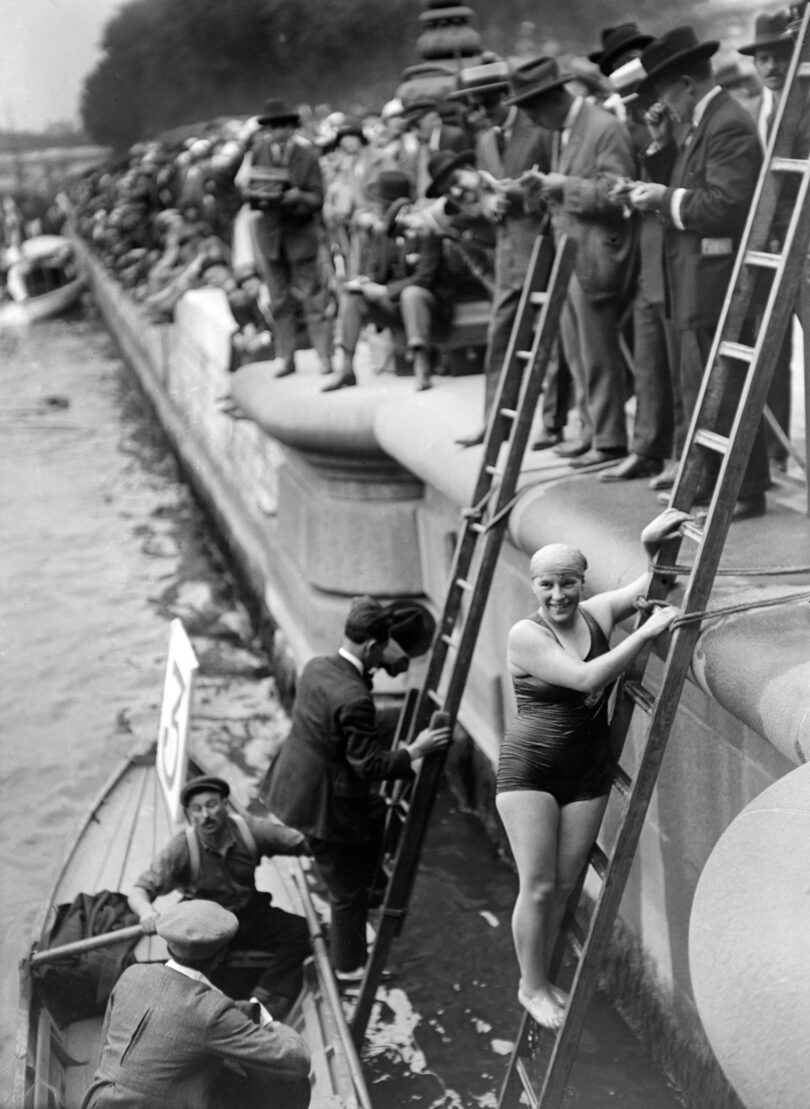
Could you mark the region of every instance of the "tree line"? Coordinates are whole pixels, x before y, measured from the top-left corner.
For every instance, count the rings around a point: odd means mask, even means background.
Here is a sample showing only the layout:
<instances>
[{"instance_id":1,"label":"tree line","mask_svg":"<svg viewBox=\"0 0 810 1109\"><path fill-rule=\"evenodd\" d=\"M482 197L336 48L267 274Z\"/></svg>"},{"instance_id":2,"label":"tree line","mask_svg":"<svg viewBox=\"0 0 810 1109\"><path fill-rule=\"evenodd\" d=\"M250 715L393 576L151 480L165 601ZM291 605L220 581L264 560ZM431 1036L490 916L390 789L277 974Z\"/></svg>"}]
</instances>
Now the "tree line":
<instances>
[{"instance_id":1,"label":"tree line","mask_svg":"<svg viewBox=\"0 0 810 1109\"><path fill-rule=\"evenodd\" d=\"M414 0L227 0L127 0L110 19L103 30L101 60L84 81L81 108L84 127L93 140L121 150L135 142L184 123L225 115L256 114L267 96L284 95L294 102L330 103L339 108L357 104L373 110L393 95L404 67L420 63L415 50L421 6ZM629 15L626 0L537 0L476 0L473 5L484 48L509 56L530 22L537 43L552 40L563 50L588 50L598 45L598 28L633 18L653 29L662 22L658 0L636 0ZM688 0L671 0L665 11L668 26L693 6Z\"/></svg>"}]
</instances>

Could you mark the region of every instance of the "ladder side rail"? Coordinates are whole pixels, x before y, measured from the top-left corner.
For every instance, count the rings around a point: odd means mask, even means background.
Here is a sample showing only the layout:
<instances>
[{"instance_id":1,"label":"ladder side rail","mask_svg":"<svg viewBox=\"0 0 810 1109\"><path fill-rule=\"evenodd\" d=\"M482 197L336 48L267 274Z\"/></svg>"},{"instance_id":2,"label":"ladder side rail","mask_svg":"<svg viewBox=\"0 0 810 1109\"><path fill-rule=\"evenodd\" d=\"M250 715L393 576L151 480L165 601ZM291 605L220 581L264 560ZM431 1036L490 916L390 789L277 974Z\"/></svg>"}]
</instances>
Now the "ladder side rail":
<instances>
[{"instance_id":1,"label":"ladder side rail","mask_svg":"<svg viewBox=\"0 0 810 1109\"><path fill-rule=\"evenodd\" d=\"M690 666L695 643L700 631L699 624L679 626L673 634L660 693L649 723L649 738L645 746L630 796L625 803L621 826L611 851L607 874L598 895L575 974L564 1023L555 1041L539 1100L542 1109L559 1109L576 1053L587 1013L597 985L602 953L607 946L633 862L684 683Z\"/></svg>"}]
</instances>

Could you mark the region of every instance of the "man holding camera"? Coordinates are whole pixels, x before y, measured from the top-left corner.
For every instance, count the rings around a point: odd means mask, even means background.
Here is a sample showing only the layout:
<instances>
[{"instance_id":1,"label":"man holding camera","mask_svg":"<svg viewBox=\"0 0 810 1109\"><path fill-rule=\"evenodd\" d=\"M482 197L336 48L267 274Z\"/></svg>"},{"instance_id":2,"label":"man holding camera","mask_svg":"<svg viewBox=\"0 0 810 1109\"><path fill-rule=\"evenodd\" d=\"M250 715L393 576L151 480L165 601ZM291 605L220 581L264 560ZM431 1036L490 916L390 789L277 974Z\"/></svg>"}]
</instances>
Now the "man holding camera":
<instances>
[{"instance_id":1,"label":"man holding camera","mask_svg":"<svg viewBox=\"0 0 810 1109\"><path fill-rule=\"evenodd\" d=\"M281 99L274 98L265 102L263 113L258 118L260 129L253 137L248 155L249 165L241 175L244 194L250 205L261 213L256 223L256 234L263 261L275 325L275 338L278 366L274 376L284 377L294 372L297 341L297 306L301 306L309 338L325 374L331 371L331 335L326 313L326 290L319 264L320 237L318 223L324 200L324 189L318 151L307 139L295 132L301 121L298 112Z\"/></svg>"},{"instance_id":2,"label":"man holding camera","mask_svg":"<svg viewBox=\"0 0 810 1109\"><path fill-rule=\"evenodd\" d=\"M372 673L381 667L394 674L407 668L409 657L424 653L430 641L429 615L411 604L406 612L364 596L354 600L346 620L342 643L336 654L312 658L305 666L298 681L290 734L283 744L262 791L270 810L286 823L304 833L328 892L332 913L329 935L332 962L339 982L359 983L367 956L366 923L372 886L382 842L385 813L382 798L371 790L376 781L411 777L413 762L448 745L451 736L448 727L423 730L410 745L389 750L380 740L372 691Z\"/></svg>"}]
</instances>

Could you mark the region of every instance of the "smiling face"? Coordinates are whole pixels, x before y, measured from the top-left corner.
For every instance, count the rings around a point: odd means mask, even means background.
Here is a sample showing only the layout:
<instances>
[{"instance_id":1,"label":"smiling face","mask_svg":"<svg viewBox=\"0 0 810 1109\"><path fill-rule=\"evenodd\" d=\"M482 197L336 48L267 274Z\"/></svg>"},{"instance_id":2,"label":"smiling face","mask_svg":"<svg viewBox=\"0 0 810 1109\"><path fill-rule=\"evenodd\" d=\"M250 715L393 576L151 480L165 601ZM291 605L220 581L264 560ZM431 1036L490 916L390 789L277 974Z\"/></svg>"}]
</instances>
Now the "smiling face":
<instances>
[{"instance_id":1,"label":"smiling face","mask_svg":"<svg viewBox=\"0 0 810 1109\"><path fill-rule=\"evenodd\" d=\"M562 627L570 627L575 621L578 608L583 596L586 561L580 550L561 544L551 544L537 551L531 560L530 569L533 591L539 603L539 612L550 624Z\"/></svg>"}]
</instances>

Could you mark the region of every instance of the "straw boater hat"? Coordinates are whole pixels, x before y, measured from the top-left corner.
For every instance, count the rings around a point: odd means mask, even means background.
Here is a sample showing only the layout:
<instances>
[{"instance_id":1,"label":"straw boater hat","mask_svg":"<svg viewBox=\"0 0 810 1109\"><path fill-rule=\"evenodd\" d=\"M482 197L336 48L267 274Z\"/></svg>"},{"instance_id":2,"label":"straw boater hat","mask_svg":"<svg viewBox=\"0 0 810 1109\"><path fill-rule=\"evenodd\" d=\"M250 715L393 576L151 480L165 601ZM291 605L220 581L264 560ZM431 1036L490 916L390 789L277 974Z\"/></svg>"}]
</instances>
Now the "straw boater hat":
<instances>
[{"instance_id":1,"label":"straw boater hat","mask_svg":"<svg viewBox=\"0 0 810 1109\"><path fill-rule=\"evenodd\" d=\"M481 65L465 67L460 71L458 79L458 89L447 96L447 100L460 100L473 99L478 96L501 90L508 90L510 82L510 66L504 61L498 60Z\"/></svg>"},{"instance_id":2,"label":"straw boater hat","mask_svg":"<svg viewBox=\"0 0 810 1109\"><path fill-rule=\"evenodd\" d=\"M258 117L258 124L263 125L277 125L290 124L296 126L300 124L300 115L284 98L271 98L265 101L262 112Z\"/></svg>"},{"instance_id":3,"label":"straw boater hat","mask_svg":"<svg viewBox=\"0 0 810 1109\"><path fill-rule=\"evenodd\" d=\"M642 50L649 44L654 41L654 36L642 32L636 23L629 22L618 26L603 29L601 33L602 44L601 49L593 52L588 55L589 60L598 65L602 73L606 76L611 75L616 60L626 53L633 50Z\"/></svg>"},{"instance_id":4,"label":"straw boater hat","mask_svg":"<svg viewBox=\"0 0 810 1109\"><path fill-rule=\"evenodd\" d=\"M452 173L457 169L463 166L474 166L476 162L475 152L471 150L456 153L446 150L441 150L434 153L430 158L428 164L428 170L431 180L425 191L426 198L436 198L442 195Z\"/></svg>"},{"instance_id":5,"label":"straw boater hat","mask_svg":"<svg viewBox=\"0 0 810 1109\"><path fill-rule=\"evenodd\" d=\"M688 67L691 62L709 58L716 53L720 45L718 39L699 42L691 26L682 26L673 29L652 42L642 51L641 60L647 76L638 89L640 94L645 93L667 75L676 75Z\"/></svg>"},{"instance_id":6,"label":"straw boater hat","mask_svg":"<svg viewBox=\"0 0 810 1109\"><path fill-rule=\"evenodd\" d=\"M510 105L536 99L574 79L574 75L570 73L560 73L556 59L552 57L539 57L523 64L514 70L512 77L512 94L504 103Z\"/></svg>"},{"instance_id":7,"label":"straw boater hat","mask_svg":"<svg viewBox=\"0 0 810 1109\"><path fill-rule=\"evenodd\" d=\"M211 957L227 945L237 932L239 925L236 915L214 902L202 899L194 899L182 902L162 912L157 921L156 931L166 942L171 954L180 959L201 960Z\"/></svg>"},{"instance_id":8,"label":"straw boater hat","mask_svg":"<svg viewBox=\"0 0 810 1109\"><path fill-rule=\"evenodd\" d=\"M795 41L793 33L790 29L791 18L789 11L780 11L771 14L763 13L757 16L755 22L755 38L753 42L739 48L738 53L745 55L752 56L758 51L777 47L788 46L792 47Z\"/></svg>"},{"instance_id":9,"label":"straw boater hat","mask_svg":"<svg viewBox=\"0 0 810 1109\"><path fill-rule=\"evenodd\" d=\"M182 806L186 808L193 796L197 793L205 791L218 792L224 800L230 795L230 785L224 780L217 777L205 775L196 777L188 781L181 791L180 798Z\"/></svg>"}]
</instances>

